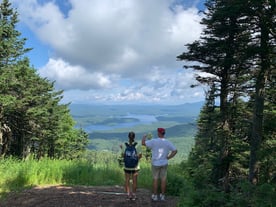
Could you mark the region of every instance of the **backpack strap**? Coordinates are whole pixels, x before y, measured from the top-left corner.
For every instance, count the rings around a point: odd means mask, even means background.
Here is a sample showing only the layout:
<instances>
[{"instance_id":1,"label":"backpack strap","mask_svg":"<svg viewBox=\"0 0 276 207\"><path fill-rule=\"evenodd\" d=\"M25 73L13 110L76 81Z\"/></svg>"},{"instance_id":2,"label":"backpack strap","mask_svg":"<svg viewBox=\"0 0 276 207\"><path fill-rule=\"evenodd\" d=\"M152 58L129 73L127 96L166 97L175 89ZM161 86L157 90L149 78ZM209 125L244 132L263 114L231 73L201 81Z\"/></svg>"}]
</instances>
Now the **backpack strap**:
<instances>
[{"instance_id":1,"label":"backpack strap","mask_svg":"<svg viewBox=\"0 0 276 207\"><path fill-rule=\"evenodd\" d=\"M126 147L130 146L132 146L136 147L137 143L138 142L135 142L131 145L127 142L125 142Z\"/></svg>"}]
</instances>

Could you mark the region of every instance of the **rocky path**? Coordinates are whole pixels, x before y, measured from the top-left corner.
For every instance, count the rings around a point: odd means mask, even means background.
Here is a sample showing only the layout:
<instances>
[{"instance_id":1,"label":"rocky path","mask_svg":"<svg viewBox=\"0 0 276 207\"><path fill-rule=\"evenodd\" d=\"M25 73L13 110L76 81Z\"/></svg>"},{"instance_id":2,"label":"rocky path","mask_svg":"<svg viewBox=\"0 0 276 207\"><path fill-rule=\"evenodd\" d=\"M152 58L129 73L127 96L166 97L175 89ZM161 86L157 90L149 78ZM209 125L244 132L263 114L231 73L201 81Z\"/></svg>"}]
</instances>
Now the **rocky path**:
<instances>
[{"instance_id":1,"label":"rocky path","mask_svg":"<svg viewBox=\"0 0 276 207\"><path fill-rule=\"evenodd\" d=\"M167 196L165 201L157 201L155 202L151 201L151 194L149 190L143 189L138 189L137 194L137 199L134 201L130 200L126 200L126 195L125 195L123 187L119 186L103 186L99 187L77 186L62 186L58 186L36 187L31 189L25 190L19 193L11 193L4 201L0 201L0 207L130 207L177 207L177 198Z\"/></svg>"}]
</instances>

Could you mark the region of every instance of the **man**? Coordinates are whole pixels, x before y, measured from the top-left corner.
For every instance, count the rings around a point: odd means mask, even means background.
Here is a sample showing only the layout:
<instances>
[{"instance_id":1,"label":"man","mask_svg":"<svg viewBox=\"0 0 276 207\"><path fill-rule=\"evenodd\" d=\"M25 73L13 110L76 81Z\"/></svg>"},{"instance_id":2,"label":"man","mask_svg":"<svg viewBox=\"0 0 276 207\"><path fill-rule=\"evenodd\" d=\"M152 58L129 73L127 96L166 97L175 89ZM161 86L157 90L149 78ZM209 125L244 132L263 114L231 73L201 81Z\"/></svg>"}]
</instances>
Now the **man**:
<instances>
[{"instance_id":1,"label":"man","mask_svg":"<svg viewBox=\"0 0 276 207\"><path fill-rule=\"evenodd\" d=\"M158 188L158 184L159 178L161 181L161 189L160 200L164 201L165 199L166 183L167 178L167 174L168 160L172 158L176 155L177 151L176 147L169 141L165 138L165 129L163 128L158 128L157 130L158 138L153 139L149 140L146 140L146 135L143 136L142 141L142 145L146 146L152 150L152 165L153 185L153 189L152 200L157 202L158 198L157 193Z\"/></svg>"}]
</instances>

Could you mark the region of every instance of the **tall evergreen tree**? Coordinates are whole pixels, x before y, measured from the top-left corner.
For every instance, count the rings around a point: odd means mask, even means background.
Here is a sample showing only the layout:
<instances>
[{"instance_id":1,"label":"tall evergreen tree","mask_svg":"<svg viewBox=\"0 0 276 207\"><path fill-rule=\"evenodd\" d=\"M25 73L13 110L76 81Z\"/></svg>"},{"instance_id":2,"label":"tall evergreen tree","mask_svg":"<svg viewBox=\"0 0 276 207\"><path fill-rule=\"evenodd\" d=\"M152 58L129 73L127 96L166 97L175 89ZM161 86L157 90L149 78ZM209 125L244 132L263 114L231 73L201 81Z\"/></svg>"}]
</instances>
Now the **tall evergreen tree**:
<instances>
[{"instance_id":1,"label":"tall evergreen tree","mask_svg":"<svg viewBox=\"0 0 276 207\"><path fill-rule=\"evenodd\" d=\"M15 27L18 22L18 13L11 7L11 3L7 0L3 0L1 4L0 5L0 43L1 41L0 48L0 68L3 66L14 63L21 58L27 52L31 50L30 48L25 48L24 46L26 39L27 38L22 38L20 37L21 33L19 31L15 30Z\"/></svg>"},{"instance_id":2,"label":"tall evergreen tree","mask_svg":"<svg viewBox=\"0 0 276 207\"><path fill-rule=\"evenodd\" d=\"M178 56L178 60L187 60L196 63L192 65L188 63L183 66L186 68L192 68L198 71L205 72L214 75L211 77L196 77L199 82L211 85L216 84L215 93L219 98L219 116L217 120L218 127L212 136L216 138L218 154L217 161L213 168L213 180L216 184L222 181L225 191L229 191L229 176L232 153L233 132L234 124L233 117L230 116L233 105L238 102L238 98L242 95L243 90L243 85L247 78L249 66L246 56L242 51L247 47L249 40L249 35L246 29L246 24L241 23L244 12L244 1L238 0L232 1L208 0L206 4L208 11L205 18L201 22L206 26L200 40L188 45L188 51Z\"/></svg>"},{"instance_id":3,"label":"tall evergreen tree","mask_svg":"<svg viewBox=\"0 0 276 207\"><path fill-rule=\"evenodd\" d=\"M259 164L260 160L258 156L263 138L264 107L266 96L266 87L271 86L269 83L272 79L272 73L275 68L275 52L276 40L275 36L276 18L276 9L274 0L261 0L259 1L251 1L250 6L248 12L248 18L250 22L251 40L254 49L252 55L253 53L253 60L254 64L252 68L252 73L255 75L251 78L254 80L253 99L254 104L253 108L252 129L250 139L251 146L250 153L249 178L251 182L256 184L258 182L258 178Z\"/></svg>"},{"instance_id":4,"label":"tall evergreen tree","mask_svg":"<svg viewBox=\"0 0 276 207\"><path fill-rule=\"evenodd\" d=\"M18 20L18 15L12 8L8 0L4 0L0 5L0 36L1 40L0 45L0 122L0 155L12 155L23 158L32 153L38 158L43 156L56 157L75 157L80 152L84 150L88 140L88 136L84 132L74 129L74 124L67 105L60 104L63 91L54 91L54 84L43 78L37 74L35 69L30 67L29 60L23 55L30 50L24 48L25 39L20 39L20 34L15 27ZM67 150L62 149L58 146L59 140L66 140L66 147L70 148L71 155ZM68 123L62 123L68 121Z\"/></svg>"},{"instance_id":5,"label":"tall evergreen tree","mask_svg":"<svg viewBox=\"0 0 276 207\"><path fill-rule=\"evenodd\" d=\"M0 5L0 76L2 77L4 72L4 68L8 65L13 64L24 54L30 50L29 48L25 49L24 46L26 39L20 37L21 33L14 29L18 21L18 15L11 7L11 3L7 0L3 0ZM4 113L4 109L5 105L8 105L15 99L11 96L5 96L2 94L0 94L0 145L1 143L0 151L0 155L8 151L8 146L12 139L10 126L5 123ZM4 82L1 79L2 90L8 90L7 85L8 82ZM5 81L9 81L7 78Z\"/></svg>"},{"instance_id":6,"label":"tall evergreen tree","mask_svg":"<svg viewBox=\"0 0 276 207\"><path fill-rule=\"evenodd\" d=\"M211 111L203 110L200 115L199 124L200 128L196 138L196 145L189 158L190 163L195 163L194 167L201 166L200 162L204 160L205 174L203 169L200 174L208 176L203 182L210 187L211 180L217 190L221 183L225 192L240 192L241 188L240 182L247 179L252 183L266 184L266 190L271 192L275 191L275 187L268 185L275 182L275 135L275 27L275 0L252 0L248 1L238 0L231 1L217 0L206 0L207 11L201 23L206 26L200 39L187 45L188 51L178 56L178 59L186 61L184 68L192 68L197 71L206 72L213 75L208 77L197 76L199 83L207 84L211 87L215 86L215 92L206 95L211 96L217 95L219 99L218 111ZM257 188L248 192L248 185L241 189L246 189L245 198L241 200L242 205L256 206L252 202L261 203L264 199L257 196ZM202 201L199 206L225 205L225 201L214 201L210 197ZM211 140L216 142L214 151L208 152L208 147ZM207 117L215 119L213 124L215 128L209 127L210 131L204 130L208 128L209 124ZM271 200L266 200L265 205L273 205ZM200 192L204 187L203 183L197 188ZM199 174L193 181L197 184L196 178L200 179ZM204 156L201 151L210 154ZM211 97L206 99L211 100Z\"/></svg>"}]
</instances>

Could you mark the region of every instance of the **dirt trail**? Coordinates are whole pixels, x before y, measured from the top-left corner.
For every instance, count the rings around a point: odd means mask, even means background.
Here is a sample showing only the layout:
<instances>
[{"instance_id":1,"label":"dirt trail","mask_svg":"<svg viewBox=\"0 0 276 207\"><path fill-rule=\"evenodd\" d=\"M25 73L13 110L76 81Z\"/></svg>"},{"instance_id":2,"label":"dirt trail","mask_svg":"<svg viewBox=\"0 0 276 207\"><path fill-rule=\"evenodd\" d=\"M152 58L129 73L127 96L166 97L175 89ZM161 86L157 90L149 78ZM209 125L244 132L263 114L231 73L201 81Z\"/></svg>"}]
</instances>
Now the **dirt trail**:
<instances>
[{"instance_id":1,"label":"dirt trail","mask_svg":"<svg viewBox=\"0 0 276 207\"><path fill-rule=\"evenodd\" d=\"M151 194L149 190L143 189L137 189L137 200L131 201L126 200L123 187L119 186L103 186L99 187L77 186L62 186L58 186L36 187L31 189L25 190L20 193L11 193L5 200L0 202L0 207L131 207L177 207L177 198L168 196L166 197L166 201L157 201L155 202L151 201Z\"/></svg>"}]
</instances>

